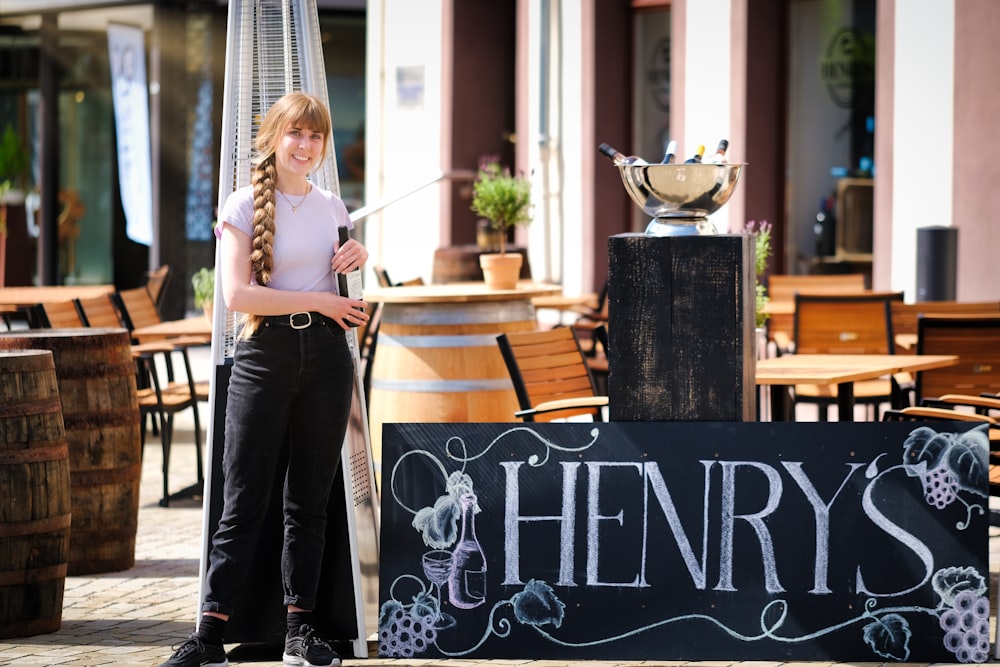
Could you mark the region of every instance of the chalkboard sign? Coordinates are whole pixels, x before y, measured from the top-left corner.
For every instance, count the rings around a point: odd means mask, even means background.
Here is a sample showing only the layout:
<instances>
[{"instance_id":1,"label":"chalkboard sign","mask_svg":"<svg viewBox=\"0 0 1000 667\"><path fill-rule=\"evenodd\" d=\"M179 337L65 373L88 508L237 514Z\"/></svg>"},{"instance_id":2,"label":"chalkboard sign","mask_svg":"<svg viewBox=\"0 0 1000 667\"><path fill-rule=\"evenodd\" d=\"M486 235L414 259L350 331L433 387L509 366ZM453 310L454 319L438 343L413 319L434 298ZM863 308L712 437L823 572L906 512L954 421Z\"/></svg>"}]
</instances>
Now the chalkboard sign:
<instances>
[{"instance_id":1,"label":"chalkboard sign","mask_svg":"<svg viewBox=\"0 0 1000 667\"><path fill-rule=\"evenodd\" d=\"M984 429L948 423L849 423L620 422L604 424L388 424L384 426L379 656L405 658L692 660L782 660L983 662L989 655L987 438Z\"/></svg>"}]
</instances>

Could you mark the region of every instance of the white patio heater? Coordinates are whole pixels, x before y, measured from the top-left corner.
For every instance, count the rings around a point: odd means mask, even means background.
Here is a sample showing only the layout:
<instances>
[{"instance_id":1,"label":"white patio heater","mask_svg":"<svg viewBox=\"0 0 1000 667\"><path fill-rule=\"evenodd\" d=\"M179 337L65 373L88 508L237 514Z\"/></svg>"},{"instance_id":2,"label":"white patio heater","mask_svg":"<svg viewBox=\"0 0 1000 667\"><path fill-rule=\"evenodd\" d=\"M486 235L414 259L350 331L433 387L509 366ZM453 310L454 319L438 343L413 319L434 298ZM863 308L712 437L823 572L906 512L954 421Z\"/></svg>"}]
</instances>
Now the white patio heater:
<instances>
[{"instance_id":1,"label":"white patio heater","mask_svg":"<svg viewBox=\"0 0 1000 667\"><path fill-rule=\"evenodd\" d=\"M299 89L327 100L328 96L315 0L229 0L218 207L235 189L249 184L254 137L264 113L280 96ZM336 641L342 653L344 641L350 643L355 657L368 657L366 640L377 628L378 594L379 518L362 377L356 372L350 425L343 447L341 471L331 497L326 546L315 624L322 635ZM227 642L283 645L285 619L279 562L282 525L279 478L269 516L260 540L250 578L227 628ZM202 548L201 587L203 592L210 536L218 523L222 507L221 463L227 389L235 342L234 315L225 308L217 271L212 346L214 372L211 380L208 440L210 471L206 481L205 541ZM312 174L314 184L340 193L332 139L322 169ZM348 336L358 370L357 332L351 331Z\"/></svg>"}]
</instances>

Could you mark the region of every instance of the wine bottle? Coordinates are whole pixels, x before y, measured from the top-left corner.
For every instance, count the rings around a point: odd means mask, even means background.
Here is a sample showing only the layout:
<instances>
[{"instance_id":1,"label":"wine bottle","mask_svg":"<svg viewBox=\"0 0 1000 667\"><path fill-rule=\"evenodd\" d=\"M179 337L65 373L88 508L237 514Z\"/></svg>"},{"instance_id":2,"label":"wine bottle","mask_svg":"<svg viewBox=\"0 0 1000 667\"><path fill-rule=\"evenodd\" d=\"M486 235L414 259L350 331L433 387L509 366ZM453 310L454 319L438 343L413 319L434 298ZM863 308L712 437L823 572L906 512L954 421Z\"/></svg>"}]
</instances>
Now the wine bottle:
<instances>
[{"instance_id":1,"label":"wine bottle","mask_svg":"<svg viewBox=\"0 0 1000 667\"><path fill-rule=\"evenodd\" d=\"M613 161L616 166L636 165L639 166L648 164L645 160L636 156L626 156L606 143L602 143L598 148L599 151Z\"/></svg>"},{"instance_id":2,"label":"wine bottle","mask_svg":"<svg viewBox=\"0 0 1000 667\"><path fill-rule=\"evenodd\" d=\"M484 603L486 596L486 561L484 553L475 535L475 510L477 499L474 493L463 493L460 498L462 517L461 534L452 556L452 567L448 581L448 594L450 603L459 609L472 609Z\"/></svg>"},{"instance_id":3,"label":"wine bottle","mask_svg":"<svg viewBox=\"0 0 1000 667\"><path fill-rule=\"evenodd\" d=\"M337 273L338 293L343 296L358 300L362 299L362 280L360 267L346 273ZM339 247L342 248L347 242L349 238L347 227L342 226L338 228L339 236ZM358 322L348 321L348 325L354 327L358 326ZM361 307L356 310L363 311Z\"/></svg>"},{"instance_id":4,"label":"wine bottle","mask_svg":"<svg viewBox=\"0 0 1000 667\"><path fill-rule=\"evenodd\" d=\"M716 152L708 158L703 161L712 164L722 164L727 162L726 155L729 143L727 139L722 139L719 143Z\"/></svg>"},{"instance_id":5,"label":"wine bottle","mask_svg":"<svg viewBox=\"0 0 1000 667\"><path fill-rule=\"evenodd\" d=\"M676 156L677 142L674 140L669 140L664 156L661 162L663 164L673 164L676 160Z\"/></svg>"},{"instance_id":6,"label":"wine bottle","mask_svg":"<svg viewBox=\"0 0 1000 667\"><path fill-rule=\"evenodd\" d=\"M694 155L690 158L685 161L685 164L701 163L702 159L705 149L704 145L699 145Z\"/></svg>"}]
</instances>

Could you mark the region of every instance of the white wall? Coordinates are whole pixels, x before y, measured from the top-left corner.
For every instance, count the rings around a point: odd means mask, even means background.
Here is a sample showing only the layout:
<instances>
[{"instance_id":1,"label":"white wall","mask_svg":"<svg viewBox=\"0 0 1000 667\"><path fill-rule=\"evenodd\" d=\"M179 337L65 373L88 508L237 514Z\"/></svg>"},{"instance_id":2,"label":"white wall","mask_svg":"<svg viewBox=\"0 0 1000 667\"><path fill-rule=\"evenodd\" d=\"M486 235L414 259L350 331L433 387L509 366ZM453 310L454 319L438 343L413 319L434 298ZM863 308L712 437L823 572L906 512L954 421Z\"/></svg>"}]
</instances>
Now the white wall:
<instances>
[{"instance_id":1,"label":"white wall","mask_svg":"<svg viewBox=\"0 0 1000 667\"><path fill-rule=\"evenodd\" d=\"M891 289L904 291L906 301L916 301L916 228L933 225L952 226L952 186L954 115L953 111L955 10L954 0L936 0L932 2L915 2L911 1L896 1L893 139Z\"/></svg>"},{"instance_id":2,"label":"white wall","mask_svg":"<svg viewBox=\"0 0 1000 667\"><path fill-rule=\"evenodd\" d=\"M739 134L734 116L731 82L734 75L744 76L743 72L732 72L732 15L734 4L744 0L687 0L686 5L686 21L678 28L685 31L684 60L686 71L682 98L684 106L682 136L678 137L678 162L686 160L693 154L699 144L704 144L706 156L714 152L720 138L730 139L729 161L744 161L745 151L738 141ZM738 185L729 203L710 217L719 233L742 230L743 221L732 217L734 211L742 211L742 185Z\"/></svg>"},{"instance_id":3,"label":"white wall","mask_svg":"<svg viewBox=\"0 0 1000 667\"><path fill-rule=\"evenodd\" d=\"M366 130L366 204L373 205L396 198L432 180L447 170L443 158L450 153L450 134L444 131L450 120L450 53L443 52L450 44L450 3L446 0L368 0L368 76ZM441 183L422 189L360 222L364 229L364 238L371 255L369 266L384 265L395 281L419 277L430 283L435 248L450 244L441 231L448 207L444 187Z\"/></svg>"}]
</instances>

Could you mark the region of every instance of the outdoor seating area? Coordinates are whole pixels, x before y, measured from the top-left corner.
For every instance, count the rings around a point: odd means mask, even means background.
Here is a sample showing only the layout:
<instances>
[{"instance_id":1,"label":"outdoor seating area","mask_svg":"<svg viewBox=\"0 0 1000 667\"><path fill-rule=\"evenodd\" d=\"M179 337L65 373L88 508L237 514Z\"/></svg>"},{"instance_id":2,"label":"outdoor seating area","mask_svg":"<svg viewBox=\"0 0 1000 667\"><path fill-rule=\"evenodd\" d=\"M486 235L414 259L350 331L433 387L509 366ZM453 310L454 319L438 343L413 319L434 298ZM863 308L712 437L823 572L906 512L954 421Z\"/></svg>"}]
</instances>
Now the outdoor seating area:
<instances>
[{"instance_id":1,"label":"outdoor seating area","mask_svg":"<svg viewBox=\"0 0 1000 667\"><path fill-rule=\"evenodd\" d=\"M159 438L163 460L161 505L167 506L173 498L200 492L204 479L201 416L197 405L209 399L208 375L196 377L189 353L191 347L207 347L211 341L211 323L203 316L170 322L161 321L157 304L169 280L169 267L148 272L146 285L117 291L113 286L0 287L0 302L21 316L22 324L12 326L24 335L36 329L40 332L79 329L126 330L131 341L131 355L135 365L137 396L143 446L148 434ZM192 483L181 491L174 491L169 479L175 416L188 411L195 422L196 476Z\"/></svg>"}]
</instances>

